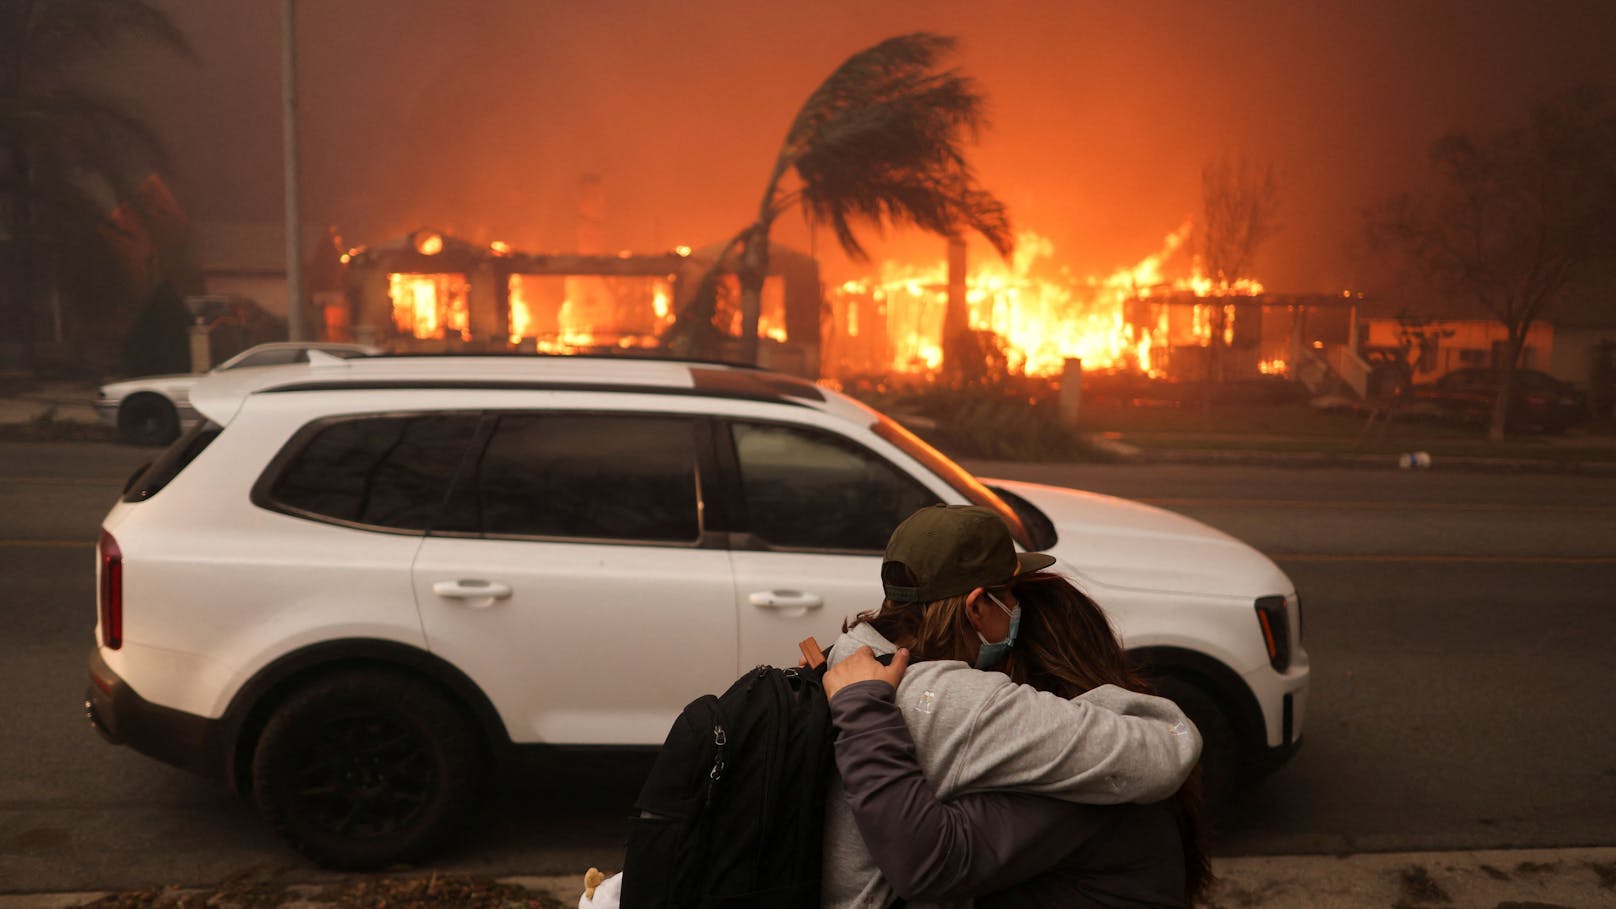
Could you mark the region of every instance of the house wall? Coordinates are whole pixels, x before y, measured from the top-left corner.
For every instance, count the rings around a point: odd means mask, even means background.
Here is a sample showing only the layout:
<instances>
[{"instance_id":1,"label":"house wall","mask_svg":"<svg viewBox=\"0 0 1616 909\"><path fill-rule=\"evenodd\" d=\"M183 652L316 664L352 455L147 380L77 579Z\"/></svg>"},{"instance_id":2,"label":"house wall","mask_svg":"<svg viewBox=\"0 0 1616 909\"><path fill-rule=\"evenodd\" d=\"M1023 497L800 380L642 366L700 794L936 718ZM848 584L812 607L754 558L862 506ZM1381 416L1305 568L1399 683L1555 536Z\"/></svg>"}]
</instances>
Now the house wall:
<instances>
[{"instance_id":1,"label":"house wall","mask_svg":"<svg viewBox=\"0 0 1616 909\"><path fill-rule=\"evenodd\" d=\"M1429 381L1460 368L1493 366L1496 353L1507 340L1507 332L1500 322L1485 320L1449 320L1428 323L1423 330L1437 335L1435 349L1415 366L1415 381ZM1552 371L1549 367L1555 346L1555 332L1551 325L1539 321L1528 333L1520 362L1521 367ZM1400 323L1395 319L1374 318L1365 320L1367 346L1397 347L1402 343Z\"/></svg>"},{"instance_id":2,"label":"house wall","mask_svg":"<svg viewBox=\"0 0 1616 909\"><path fill-rule=\"evenodd\" d=\"M232 295L249 299L271 314L285 318L288 311L288 297L287 282L284 273L270 274L217 273L204 271L203 281L205 293L209 295Z\"/></svg>"}]
</instances>

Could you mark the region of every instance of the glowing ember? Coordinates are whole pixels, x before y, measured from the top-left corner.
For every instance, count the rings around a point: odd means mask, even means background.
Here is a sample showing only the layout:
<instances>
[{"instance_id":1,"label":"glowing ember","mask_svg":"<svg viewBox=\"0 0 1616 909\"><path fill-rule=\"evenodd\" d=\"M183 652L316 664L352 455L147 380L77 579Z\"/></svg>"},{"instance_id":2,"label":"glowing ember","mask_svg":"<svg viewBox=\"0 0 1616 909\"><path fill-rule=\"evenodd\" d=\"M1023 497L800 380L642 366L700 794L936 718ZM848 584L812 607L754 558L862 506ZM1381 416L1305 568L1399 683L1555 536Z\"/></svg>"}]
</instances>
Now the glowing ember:
<instances>
[{"instance_id":1,"label":"glowing ember","mask_svg":"<svg viewBox=\"0 0 1616 909\"><path fill-rule=\"evenodd\" d=\"M1209 346L1220 307L1226 343L1234 338L1235 307L1218 299L1261 294L1261 284L1247 279L1222 287L1203 275L1199 264L1183 248L1192 227L1188 222L1165 238L1162 250L1107 276L1078 279L1063 267L1052 267L1053 243L1034 232L1021 233L1012 262L995 259L979 262L965 279L969 328L995 333L1006 345L1010 369L1032 375L1058 375L1069 357L1081 359L1085 369L1127 369L1161 376L1160 354L1172 345ZM946 264L916 267L885 264L879 278L847 282L828 294L847 348L838 360L852 371L933 372L943 363L942 328L947 302ZM1150 301L1186 296L1209 298L1207 303L1193 305L1187 325L1170 318L1168 307ZM1165 268L1174 262L1187 263L1187 275L1169 279Z\"/></svg>"},{"instance_id":2,"label":"glowing ember","mask_svg":"<svg viewBox=\"0 0 1616 909\"><path fill-rule=\"evenodd\" d=\"M465 276L460 274L432 274L394 273L389 275L389 293L392 303L393 322L400 333L419 339L440 339L453 336L463 341L470 340L468 300L469 286Z\"/></svg>"}]
</instances>

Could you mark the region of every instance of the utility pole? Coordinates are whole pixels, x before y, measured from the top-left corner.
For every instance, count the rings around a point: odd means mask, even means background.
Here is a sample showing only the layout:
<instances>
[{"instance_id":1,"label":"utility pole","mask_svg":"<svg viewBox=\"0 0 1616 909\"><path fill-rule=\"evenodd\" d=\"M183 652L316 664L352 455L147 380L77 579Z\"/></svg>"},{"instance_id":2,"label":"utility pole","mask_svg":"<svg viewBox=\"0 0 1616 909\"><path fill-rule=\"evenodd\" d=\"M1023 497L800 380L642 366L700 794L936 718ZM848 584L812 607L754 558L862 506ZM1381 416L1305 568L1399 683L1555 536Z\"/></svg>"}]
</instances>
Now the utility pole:
<instances>
[{"instance_id":1,"label":"utility pole","mask_svg":"<svg viewBox=\"0 0 1616 909\"><path fill-rule=\"evenodd\" d=\"M300 228L298 134L297 130L296 17L296 0L283 0L283 159L287 283L288 297L287 323L289 340L303 340L305 336Z\"/></svg>"}]
</instances>

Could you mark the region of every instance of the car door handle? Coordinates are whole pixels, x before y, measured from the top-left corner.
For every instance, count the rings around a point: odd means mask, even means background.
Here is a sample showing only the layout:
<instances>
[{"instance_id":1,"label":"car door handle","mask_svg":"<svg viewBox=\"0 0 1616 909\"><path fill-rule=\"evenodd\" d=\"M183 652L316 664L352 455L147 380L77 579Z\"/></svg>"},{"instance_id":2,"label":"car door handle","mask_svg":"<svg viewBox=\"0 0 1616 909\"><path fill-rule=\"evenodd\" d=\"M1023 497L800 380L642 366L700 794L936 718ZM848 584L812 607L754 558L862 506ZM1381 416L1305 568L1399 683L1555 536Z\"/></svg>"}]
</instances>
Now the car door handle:
<instances>
[{"instance_id":1,"label":"car door handle","mask_svg":"<svg viewBox=\"0 0 1616 909\"><path fill-rule=\"evenodd\" d=\"M479 579L453 579L434 582L431 588L435 594L445 598L466 601L482 600L487 602L477 603L466 603L481 608L492 604L493 600L508 598L513 590L506 584Z\"/></svg>"},{"instance_id":2,"label":"car door handle","mask_svg":"<svg viewBox=\"0 0 1616 909\"><path fill-rule=\"evenodd\" d=\"M748 596L750 604L757 607L780 609L816 609L823 606L823 598L816 594L792 590L755 591Z\"/></svg>"}]
</instances>

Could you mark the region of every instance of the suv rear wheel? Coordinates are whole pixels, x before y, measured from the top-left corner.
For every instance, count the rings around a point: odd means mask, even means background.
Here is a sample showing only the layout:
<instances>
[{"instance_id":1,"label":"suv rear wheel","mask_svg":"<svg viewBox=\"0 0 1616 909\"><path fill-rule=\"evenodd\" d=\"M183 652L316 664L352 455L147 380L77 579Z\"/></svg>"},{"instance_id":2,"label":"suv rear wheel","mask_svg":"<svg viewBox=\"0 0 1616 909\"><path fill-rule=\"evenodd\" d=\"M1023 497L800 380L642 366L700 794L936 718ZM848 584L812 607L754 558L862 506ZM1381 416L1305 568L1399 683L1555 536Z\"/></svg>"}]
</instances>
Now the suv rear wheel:
<instances>
[{"instance_id":1,"label":"suv rear wheel","mask_svg":"<svg viewBox=\"0 0 1616 909\"><path fill-rule=\"evenodd\" d=\"M461 824L474 801L482 764L470 724L438 689L402 674L378 670L348 671L323 678L294 693L269 719L256 747L252 770L254 799L260 811L290 845L324 867L365 869L412 861L428 853Z\"/></svg>"}]
</instances>

